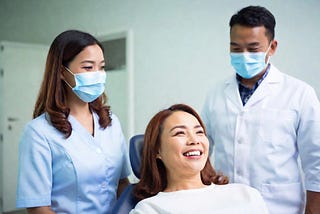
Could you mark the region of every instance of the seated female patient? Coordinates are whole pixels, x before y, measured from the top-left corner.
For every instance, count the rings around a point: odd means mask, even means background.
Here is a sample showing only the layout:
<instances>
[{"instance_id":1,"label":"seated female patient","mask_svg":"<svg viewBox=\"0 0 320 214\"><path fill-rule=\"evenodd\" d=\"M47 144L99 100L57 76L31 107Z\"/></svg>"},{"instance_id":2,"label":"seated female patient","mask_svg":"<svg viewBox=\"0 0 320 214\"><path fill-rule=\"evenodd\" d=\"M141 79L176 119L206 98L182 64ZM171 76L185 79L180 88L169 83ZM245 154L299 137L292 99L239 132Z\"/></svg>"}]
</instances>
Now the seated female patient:
<instances>
[{"instance_id":1,"label":"seated female patient","mask_svg":"<svg viewBox=\"0 0 320 214\"><path fill-rule=\"evenodd\" d=\"M219 175L215 172L208 159L209 145L204 125L196 111L187 105L181 104L176 104L167 109L158 112L150 121L146 129L144 141L141 170L141 179L134 189L135 197L140 201L133 210L129 214L146 213L182 213L186 214L191 213L241 213L245 214L252 213L268 213L266 206L261 196L258 191L248 186L241 184L228 184L228 179L224 176ZM217 184L227 184L225 185L215 185Z\"/></svg>"}]
</instances>

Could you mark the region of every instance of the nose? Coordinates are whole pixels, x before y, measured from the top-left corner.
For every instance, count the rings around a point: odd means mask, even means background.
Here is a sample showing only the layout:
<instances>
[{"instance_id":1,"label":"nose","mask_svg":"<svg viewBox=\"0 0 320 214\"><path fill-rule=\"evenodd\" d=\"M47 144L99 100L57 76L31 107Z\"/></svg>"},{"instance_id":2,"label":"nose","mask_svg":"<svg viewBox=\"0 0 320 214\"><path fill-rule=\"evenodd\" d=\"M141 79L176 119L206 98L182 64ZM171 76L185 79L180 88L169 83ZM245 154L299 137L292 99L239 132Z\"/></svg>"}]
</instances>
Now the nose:
<instances>
[{"instance_id":1,"label":"nose","mask_svg":"<svg viewBox=\"0 0 320 214\"><path fill-rule=\"evenodd\" d=\"M200 143L198 137L197 136L193 134L189 134L187 144L190 145L196 145Z\"/></svg>"}]
</instances>

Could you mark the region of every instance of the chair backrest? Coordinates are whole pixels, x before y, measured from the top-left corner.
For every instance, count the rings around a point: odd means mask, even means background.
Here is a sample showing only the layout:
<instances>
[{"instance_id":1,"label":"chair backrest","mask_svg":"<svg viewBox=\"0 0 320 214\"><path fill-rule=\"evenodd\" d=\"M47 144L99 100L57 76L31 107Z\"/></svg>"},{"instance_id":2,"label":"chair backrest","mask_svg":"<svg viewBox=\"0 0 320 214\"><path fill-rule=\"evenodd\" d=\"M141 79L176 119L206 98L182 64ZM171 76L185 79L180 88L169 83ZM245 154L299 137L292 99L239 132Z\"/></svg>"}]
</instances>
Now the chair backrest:
<instances>
[{"instance_id":1,"label":"chair backrest","mask_svg":"<svg viewBox=\"0 0 320 214\"><path fill-rule=\"evenodd\" d=\"M140 134L132 137L129 142L129 154L132 170L135 176L139 179L140 177L140 168L142 149L143 145L144 135ZM130 210L134 208L137 202L134 197L132 192L135 184L130 184L122 193L118 199L113 209L112 213L115 214L127 214L131 211Z\"/></svg>"},{"instance_id":2,"label":"chair backrest","mask_svg":"<svg viewBox=\"0 0 320 214\"><path fill-rule=\"evenodd\" d=\"M144 136L143 134L138 134L140 135L136 135L131 138L129 144L129 154L131 166L134 174L139 180L140 176L140 171L141 159L142 151Z\"/></svg>"}]
</instances>

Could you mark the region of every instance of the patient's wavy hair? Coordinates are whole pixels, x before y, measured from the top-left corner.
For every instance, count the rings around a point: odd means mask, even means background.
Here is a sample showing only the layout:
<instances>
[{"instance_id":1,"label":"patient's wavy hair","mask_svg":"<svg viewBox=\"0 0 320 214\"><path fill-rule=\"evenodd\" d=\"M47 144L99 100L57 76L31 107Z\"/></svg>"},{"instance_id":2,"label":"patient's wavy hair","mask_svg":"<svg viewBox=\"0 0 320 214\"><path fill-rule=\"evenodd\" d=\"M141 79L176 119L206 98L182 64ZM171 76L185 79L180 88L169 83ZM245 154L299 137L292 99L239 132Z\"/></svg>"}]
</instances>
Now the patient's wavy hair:
<instances>
[{"instance_id":1,"label":"patient's wavy hair","mask_svg":"<svg viewBox=\"0 0 320 214\"><path fill-rule=\"evenodd\" d=\"M156 157L159 151L161 142L160 143L161 136L163 129L163 124L166 119L176 111L183 111L188 113L196 117L200 124L203 128L206 135L205 127L203 122L200 117L194 109L187 105L183 104L175 104L169 108L159 112L152 118L147 126L144 136L144 140L141 164L140 170L141 174L140 176L140 180L134 189L134 194L137 201L153 196L162 191L166 188L167 184L167 175L165 167L162 161ZM202 181L205 185L209 185L213 183L218 184L224 184L228 183L228 178L224 176L217 174L213 168L208 157L206 164L201 172L201 177Z\"/></svg>"},{"instance_id":2,"label":"patient's wavy hair","mask_svg":"<svg viewBox=\"0 0 320 214\"><path fill-rule=\"evenodd\" d=\"M58 35L51 44L47 57L44 75L40 90L34 107L33 118L35 118L44 113L48 113L48 117L52 125L67 137L71 136L72 128L70 123L68 120L70 110L66 102L67 87L68 87L62 79L62 72L64 67L68 67L69 63L83 50L88 46L97 45L104 51L103 47L100 42L91 35L87 33L75 30L67 30ZM104 128L111 124L110 110L110 106L106 106L107 98L104 92L102 95L92 102L89 103L89 107L99 115L99 125Z\"/></svg>"}]
</instances>

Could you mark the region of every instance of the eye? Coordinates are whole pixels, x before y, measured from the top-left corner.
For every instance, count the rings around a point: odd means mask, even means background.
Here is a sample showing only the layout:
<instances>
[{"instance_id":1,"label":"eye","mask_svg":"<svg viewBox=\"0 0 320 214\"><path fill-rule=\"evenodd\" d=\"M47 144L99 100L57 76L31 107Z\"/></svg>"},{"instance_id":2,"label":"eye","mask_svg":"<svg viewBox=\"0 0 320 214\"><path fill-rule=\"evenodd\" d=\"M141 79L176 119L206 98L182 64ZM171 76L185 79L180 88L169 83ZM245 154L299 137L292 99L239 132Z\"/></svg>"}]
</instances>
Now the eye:
<instances>
[{"instance_id":1,"label":"eye","mask_svg":"<svg viewBox=\"0 0 320 214\"><path fill-rule=\"evenodd\" d=\"M198 130L196 133L201 135L205 133L204 132L203 130Z\"/></svg>"},{"instance_id":2,"label":"eye","mask_svg":"<svg viewBox=\"0 0 320 214\"><path fill-rule=\"evenodd\" d=\"M93 66L84 66L81 68L87 71L91 71L93 68Z\"/></svg>"},{"instance_id":3,"label":"eye","mask_svg":"<svg viewBox=\"0 0 320 214\"><path fill-rule=\"evenodd\" d=\"M241 46L237 44L231 44L230 47L230 52L237 52L235 53L243 52L244 51L242 47L243 46Z\"/></svg>"},{"instance_id":4,"label":"eye","mask_svg":"<svg viewBox=\"0 0 320 214\"><path fill-rule=\"evenodd\" d=\"M237 53L242 52L242 49L238 48L231 48L231 52L236 52Z\"/></svg>"},{"instance_id":5,"label":"eye","mask_svg":"<svg viewBox=\"0 0 320 214\"><path fill-rule=\"evenodd\" d=\"M251 52L259 52L259 49L257 48L249 48L248 51Z\"/></svg>"},{"instance_id":6,"label":"eye","mask_svg":"<svg viewBox=\"0 0 320 214\"><path fill-rule=\"evenodd\" d=\"M100 71L107 71L105 69L105 65L104 65L100 67Z\"/></svg>"},{"instance_id":7,"label":"eye","mask_svg":"<svg viewBox=\"0 0 320 214\"><path fill-rule=\"evenodd\" d=\"M201 128L200 124L195 130L195 133L198 135L203 135L204 134L204 130L202 126Z\"/></svg>"},{"instance_id":8,"label":"eye","mask_svg":"<svg viewBox=\"0 0 320 214\"><path fill-rule=\"evenodd\" d=\"M174 133L174 136L182 136L186 133L183 131L178 131Z\"/></svg>"}]
</instances>

